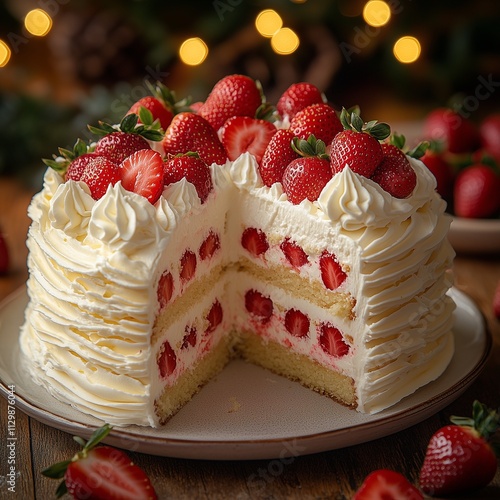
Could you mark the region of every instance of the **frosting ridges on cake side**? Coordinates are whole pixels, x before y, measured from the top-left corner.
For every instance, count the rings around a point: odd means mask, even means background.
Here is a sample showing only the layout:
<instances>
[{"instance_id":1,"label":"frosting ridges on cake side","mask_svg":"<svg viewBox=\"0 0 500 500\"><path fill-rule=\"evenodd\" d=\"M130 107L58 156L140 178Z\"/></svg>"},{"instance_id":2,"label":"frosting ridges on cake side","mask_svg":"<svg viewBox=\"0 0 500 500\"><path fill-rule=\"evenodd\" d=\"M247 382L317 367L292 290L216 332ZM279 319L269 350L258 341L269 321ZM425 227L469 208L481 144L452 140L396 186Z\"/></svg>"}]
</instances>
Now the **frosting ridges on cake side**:
<instances>
[{"instance_id":1,"label":"frosting ridges on cake side","mask_svg":"<svg viewBox=\"0 0 500 500\"><path fill-rule=\"evenodd\" d=\"M446 238L450 219L444 214L445 204L435 192L435 179L420 161L405 157L416 179L410 195L399 197L400 185L392 195L373 179L346 166L333 174L314 198L291 202L282 183L264 184L259 161L247 151L234 160L208 167L211 185L207 196L200 197L200 186L184 178L164 186L154 198L133 178L126 190L120 180L111 183L99 198L85 182L65 179L64 174L47 169L42 192L35 196L28 212L33 221L28 238L30 278L28 284L29 302L20 342L33 377L59 399L111 423L149 425L164 423L235 355L242 356L366 413L381 411L441 375L454 353L451 323L454 302L445 294L452 284L448 273L454 253Z\"/></svg>"}]
</instances>

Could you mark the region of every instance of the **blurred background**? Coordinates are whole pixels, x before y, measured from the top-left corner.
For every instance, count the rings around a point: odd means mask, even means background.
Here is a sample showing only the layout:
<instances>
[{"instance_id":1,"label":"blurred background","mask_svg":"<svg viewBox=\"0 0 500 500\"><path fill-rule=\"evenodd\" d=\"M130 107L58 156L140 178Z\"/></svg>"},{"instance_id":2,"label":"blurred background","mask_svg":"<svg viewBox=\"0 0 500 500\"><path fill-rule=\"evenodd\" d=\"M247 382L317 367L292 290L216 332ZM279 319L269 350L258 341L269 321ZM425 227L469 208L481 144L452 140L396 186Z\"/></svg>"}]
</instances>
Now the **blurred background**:
<instances>
[{"instance_id":1,"label":"blurred background","mask_svg":"<svg viewBox=\"0 0 500 500\"><path fill-rule=\"evenodd\" d=\"M500 111L500 3L496 0L370 0L188 0L172 2L161 0L1 0L0 5L0 175L18 177L33 185L40 182L41 157L48 158L61 146L68 147L79 137L89 139L86 124L96 124L98 119L117 122L134 101L148 93L146 82L162 81L181 98L190 95L194 101L203 99L215 83L226 74L243 73L261 81L268 101L274 102L291 83L306 80L318 86L336 107L360 104L363 118L417 125L433 107L455 103L475 122L494 110Z\"/></svg>"}]
</instances>

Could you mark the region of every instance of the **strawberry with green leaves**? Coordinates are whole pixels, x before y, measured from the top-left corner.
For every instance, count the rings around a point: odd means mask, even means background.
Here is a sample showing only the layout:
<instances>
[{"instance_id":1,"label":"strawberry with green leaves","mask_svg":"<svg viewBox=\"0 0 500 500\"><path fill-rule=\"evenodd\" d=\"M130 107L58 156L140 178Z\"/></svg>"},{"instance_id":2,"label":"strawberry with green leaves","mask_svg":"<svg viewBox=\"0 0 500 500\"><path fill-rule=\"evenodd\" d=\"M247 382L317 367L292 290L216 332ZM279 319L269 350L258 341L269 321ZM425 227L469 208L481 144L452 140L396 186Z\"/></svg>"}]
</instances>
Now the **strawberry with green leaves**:
<instances>
[{"instance_id":1,"label":"strawberry with green leaves","mask_svg":"<svg viewBox=\"0 0 500 500\"><path fill-rule=\"evenodd\" d=\"M321 192L332 176L328 155L326 155L324 142L311 135L307 141L303 139L294 138L293 148L300 156L287 165L284 171L282 181L284 191L287 195L289 201L294 204L299 204L306 198L310 201L317 200Z\"/></svg>"},{"instance_id":2,"label":"strawberry with green leaves","mask_svg":"<svg viewBox=\"0 0 500 500\"><path fill-rule=\"evenodd\" d=\"M44 164L50 167L54 170L62 175L67 180L79 180L89 160L98 156L83 140L77 139L72 149L58 148L59 156L54 155L52 159L43 159Z\"/></svg>"},{"instance_id":3,"label":"strawberry with green leaves","mask_svg":"<svg viewBox=\"0 0 500 500\"><path fill-rule=\"evenodd\" d=\"M68 493L76 500L84 499L105 500L139 500L143 499L155 500L157 496L151 482L143 470L133 463L129 457L122 451L116 448L99 444L110 433L111 427L108 423L101 428L97 429L87 442L78 437L74 437L75 441L82 445L82 449L71 459L58 463L43 470L42 474L47 477L55 479L63 479L56 491L57 499Z\"/></svg>"},{"instance_id":4,"label":"strawberry with green leaves","mask_svg":"<svg viewBox=\"0 0 500 500\"><path fill-rule=\"evenodd\" d=\"M203 104L198 110L198 115L202 117L209 122L212 127L217 130L230 118L234 116L242 116L255 117L258 109L261 105L263 101L261 89L258 83L249 76L235 74L226 76L216 83L212 90Z\"/></svg>"},{"instance_id":5,"label":"strawberry with green leaves","mask_svg":"<svg viewBox=\"0 0 500 500\"><path fill-rule=\"evenodd\" d=\"M166 131L162 144L166 155L176 155L180 153L196 152L203 161L209 165L213 163L223 165L227 160L227 153L216 132L209 122L200 115L190 112L181 112L175 116Z\"/></svg>"},{"instance_id":6,"label":"strawberry with green leaves","mask_svg":"<svg viewBox=\"0 0 500 500\"><path fill-rule=\"evenodd\" d=\"M140 99L134 103L126 114L134 114L138 115L139 119L138 123L151 124L157 120L163 130L166 130L174 115L181 111L188 110L190 100L187 98L177 102L175 93L158 81L154 86L148 81L145 82L151 94ZM146 109L149 113L145 113Z\"/></svg>"},{"instance_id":7,"label":"strawberry with green leaves","mask_svg":"<svg viewBox=\"0 0 500 500\"><path fill-rule=\"evenodd\" d=\"M331 144L330 149L331 167L334 174L342 171L347 165L354 172L370 178L382 160L384 155L380 141L386 139L390 134L390 129L387 124L374 121L364 123L359 114L355 111L349 112L344 108L341 113L340 120L343 126L344 130L336 135Z\"/></svg>"},{"instance_id":8,"label":"strawberry with green leaves","mask_svg":"<svg viewBox=\"0 0 500 500\"><path fill-rule=\"evenodd\" d=\"M298 112L305 108L314 104L321 104L327 101L319 89L313 84L306 82L299 82L291 85L286 89L280 97L277 103L276 108L281 117L292 120Z\"/></svg>"},{"instance_id":9,"label":"strawberry with green leaves","mask_svg":"<svg viewBox=\"0 0 500 500\"><path fill-rule=\"evenodd\" d=\"M159 125L150 125L138 124L138 117L135 113L125 116L121 122L118 130L112 126L104 122L100 122L100 127L89 126L89 130L102 137L97 142L94 149L94 153L107 157L112 161L119 164L126 158L137 151L144 149L152 149L147 140L158 141L162 139L162 134L158 129Z\"/></svg>"},{"instance_id":10,"label":"strawberry with green leaves","mask_svg":"<svg viewBox=\"0 0 500 500\"><path fill-rule=\"evenodd\" d=\"M440 496L462 495L470 493L487 486L495 476L498 464L497 455L500 450L497 438L497 431L500 427L500 414L496 411L477 401L473 401L473 418L451 417L452 424L442 427L430 439L420 473L420 486L424 493L433 496Z\"/></svg>"}]
</instances>

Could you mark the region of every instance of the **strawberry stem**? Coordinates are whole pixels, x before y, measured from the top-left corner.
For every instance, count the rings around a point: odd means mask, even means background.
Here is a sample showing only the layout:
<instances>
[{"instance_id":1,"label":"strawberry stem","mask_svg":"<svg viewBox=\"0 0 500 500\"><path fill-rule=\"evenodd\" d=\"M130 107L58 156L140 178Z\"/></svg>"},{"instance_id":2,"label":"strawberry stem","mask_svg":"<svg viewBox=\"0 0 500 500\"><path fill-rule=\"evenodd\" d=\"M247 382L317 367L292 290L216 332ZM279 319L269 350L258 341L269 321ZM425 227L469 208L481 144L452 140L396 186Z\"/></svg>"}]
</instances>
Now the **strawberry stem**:
<instances>
[{"instance_id":1,"label":"strawberry stem","mask_svg":"<svg viewBox=\"0 0 500 500\"><path fill-rule=\"evenodd\" d=\"M361 133L363 132L371 135L380 142L390 136L391 131L390 126L386 123L373 120L366 123L363 121L359 113L359 108L349 111L343 108L340 114L340 120L345 130L349 130Z\"/></svg>"},{"instance_id":2,"label":"strawberry stem","mask_svg":"<svg viewBox=\"0 0 500 500\"><path fill-rule=\"evenodd\" d=\"M84 447L70 460L61 461L46 468L41 471L42 475L54 479L59 479L64 478L67 468L71 463L87 456L88 452L95 447L109 434L112 429L111 425L106 423L105 425L95 430L87 442L80 437L74 435L73 439ZM67 488L64 479L59 485L56 491L56 498L60 498L67 493Z\"/></svg>"},{"instance_id":3,"label":"strawberry stem","mask_svg":"<svg viewBox=\"0 0 500 500\"><path fill-rule=\"evenodd\" d=\"M329 157L326 153L326 146L324 141L316 139L316 138L312 133L307 140L301 139L297 137L294 137L291 144L292 149L302 157L317 157L321 159L325 159L329 160Z\"/></svg>"},{"instance_id":4,"label":"strawberry stem","mask_svg":"<svg viewBox=\"0 0 500 500\"><path fill-rule=\"evenodd\" d=\"M481 437L482 437L487 441L491 441L494 437L500 427L500 414L498 411L489 408L485 405L476 400L473 403L472 418L456 416L451 416L450 419L453 424L465 427L471 427L477 431ZM494 449L498 447L498 445L495 441Z\"/></svg>"}]
</instances>

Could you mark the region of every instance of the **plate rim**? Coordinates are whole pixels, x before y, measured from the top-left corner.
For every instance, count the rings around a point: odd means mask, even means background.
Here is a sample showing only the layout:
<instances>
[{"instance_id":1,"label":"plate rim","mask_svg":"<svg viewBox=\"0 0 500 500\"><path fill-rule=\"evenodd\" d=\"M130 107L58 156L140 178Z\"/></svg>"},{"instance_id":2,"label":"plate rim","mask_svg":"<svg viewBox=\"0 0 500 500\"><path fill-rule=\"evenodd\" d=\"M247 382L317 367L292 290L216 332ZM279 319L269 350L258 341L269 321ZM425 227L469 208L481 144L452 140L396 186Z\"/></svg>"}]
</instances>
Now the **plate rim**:
<instances>
[{"instance_id":1,"label":"plate rim","mask_svg":"<svg viewBox=\"0 0 500 500\"><path fill-rule=\"evenodd\" d=\"M464 291L451 287L450 294L458 296L472 308L482 326L481 332L484 347L477 361L466 374L450 386L427 399L390 415L367 422L362 422L346 427L285 438L267 438L226 440L220 439L194 440L164 436L141 435L139 426L132 431L127 427L114 426L105 442L125 449L125 444L133 444L126 449L154 455L182 458L217 460L230 460L276 458L276 453L271 449L267 451L257 450L264 445L283 445L287 442L322 441L327 442L329 438L356 433L358 437L350 440L348 445L333 446L329 444L324 446L316 445L311 451L299 454L304 455L351 446L383 437L414 425L448 405L467 389L477 379L492 354L493 340L485 316L471 297ZM59 415L39 406L28 398L16 392L16 406L29 416L47 425L69 433L77 432L83 437L87 437L101 425L74 420L69 417ZM27 292L24 284L0 302L0 313L21 298ZM368 439L365 435L367 431L385 427L386 431ZM5 382L0 379L0 394L5 397L10 393ZM400 422L404 416L404 423L400 428L387 430L390 424ZM145 451L137 448L134 444L140 444L154 447ZM198 456L184 452L197 446ZM160 447L169 447L169 452L165 453ZM221 454L229 448L232 455ZM84 419L86 414L81 413Z\"/></svg>"}]
</instances>

